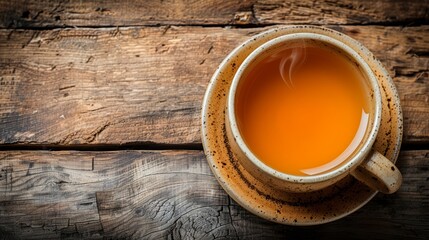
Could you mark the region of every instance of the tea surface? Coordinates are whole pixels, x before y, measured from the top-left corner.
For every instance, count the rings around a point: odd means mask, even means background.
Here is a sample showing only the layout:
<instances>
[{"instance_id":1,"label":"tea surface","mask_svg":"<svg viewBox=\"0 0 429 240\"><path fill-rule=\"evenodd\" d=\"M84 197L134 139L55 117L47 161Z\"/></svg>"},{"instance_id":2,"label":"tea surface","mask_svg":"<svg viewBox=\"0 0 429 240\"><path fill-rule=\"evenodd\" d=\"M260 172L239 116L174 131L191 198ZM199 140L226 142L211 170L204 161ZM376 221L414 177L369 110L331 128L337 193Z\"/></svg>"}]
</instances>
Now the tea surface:
<instances>
[{"instance_id":1,"label":"tea surface","mask_svg":"<svg viewBox=\"0 0 429 240\"><path fill-rule=\"evenodd\" d=\"M279 171L295 175L313 175L322 173L343 163L361 141L367 128L369 116L369 105L367 101L368 92L362 80L364 76L355 64L339 53L323 48L315 46L309 46L284 50L263 60L254 67L238 86L236 98L236 116L240 132L252 152L267 165Z\"/></svg>"}]
</instances>

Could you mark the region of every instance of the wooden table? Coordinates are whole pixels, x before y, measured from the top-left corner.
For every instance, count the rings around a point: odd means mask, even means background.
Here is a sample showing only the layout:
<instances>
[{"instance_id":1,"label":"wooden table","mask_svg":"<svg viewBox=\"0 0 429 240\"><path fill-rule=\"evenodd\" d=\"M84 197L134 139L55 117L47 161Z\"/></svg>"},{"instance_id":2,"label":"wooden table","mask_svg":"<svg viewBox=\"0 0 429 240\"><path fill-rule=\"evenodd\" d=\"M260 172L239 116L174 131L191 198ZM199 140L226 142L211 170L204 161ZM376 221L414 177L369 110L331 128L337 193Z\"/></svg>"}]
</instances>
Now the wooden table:
<instances>
[{"instance_id":1,"label":"wooden table","mask_svg":"<svg viewBox=\"0 0 429 240\"><path fill-rule=\"evenodd\" d=\"M315 1L224 1L218 0L196 1L114 1L51 1L0 0L0 239L119 239L282 239L288 237L300 238L395 239L428 239L429 232L429 0L404 1L361 1L343 0ZM200 135L200 120L202 99L210 78L221 61L230 51L251 36L277 25L310 24L328 26L360 41L378 57L392 76L400 94L404 120L404 138L398 165L404 176L403 187L393 195L378 195L362 209L339 221L314 227L294 227L275 224L254 216L231 200L216 181L209 168L202 150Z\"/></svg>"}]
</instances>

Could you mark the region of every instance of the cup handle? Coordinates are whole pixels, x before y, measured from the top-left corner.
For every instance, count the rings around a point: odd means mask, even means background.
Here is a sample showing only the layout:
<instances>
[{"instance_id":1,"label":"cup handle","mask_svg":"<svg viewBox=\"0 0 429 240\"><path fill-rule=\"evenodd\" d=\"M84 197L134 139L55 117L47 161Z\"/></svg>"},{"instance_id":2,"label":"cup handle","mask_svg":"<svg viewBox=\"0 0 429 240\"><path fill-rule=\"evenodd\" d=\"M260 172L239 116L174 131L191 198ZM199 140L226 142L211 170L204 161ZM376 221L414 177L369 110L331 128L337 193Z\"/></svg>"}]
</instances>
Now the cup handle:
<instances>
[{"instance_id":1,"label":"cup handle","mask_svg":"<svg viewBox=\"0 0 429 240\"><path fill-rule=\"evenodd\" d=\"M402 176L400 172L394 164L379 152L372 150L361 165L360 165L351 173L355 178L364 183L368 186L374 189L386 194L390 194L396 192L399 188L402 182Z\"/></svg>"}]
</instances>

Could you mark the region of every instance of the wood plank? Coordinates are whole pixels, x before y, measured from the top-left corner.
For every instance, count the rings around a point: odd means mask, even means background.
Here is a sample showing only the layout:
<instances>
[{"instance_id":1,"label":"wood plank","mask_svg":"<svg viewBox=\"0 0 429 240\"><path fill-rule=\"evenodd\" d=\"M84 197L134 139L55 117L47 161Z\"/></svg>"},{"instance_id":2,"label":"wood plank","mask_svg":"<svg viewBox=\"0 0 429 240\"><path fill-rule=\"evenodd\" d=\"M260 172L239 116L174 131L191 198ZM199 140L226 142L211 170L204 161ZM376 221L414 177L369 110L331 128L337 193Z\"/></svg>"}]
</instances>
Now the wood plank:
<instances>
[{"instance_id":1,"label":"wood plank","mask_svg":"<svg viewBox=\"0 0 429 240\"><path fill-rule=\"evenodd\" d=\"M0 151L0 235L15 239L73 239L77 238L108 239L209 239L215 238L246 239L283 239L285 235L294 238L314 238L329 239L333 237L359 239L369 236L373 239L400 239L404 238L425 239L429 233L429 193L427 171L429 167L429 150L413 151L402 151L398 161L398 166L404 177L404 183L398 192L392 195L377 195L372 201L352 215L335 222L319 226L300 228L278 225L259 218L248 212L232 201L221 188L212 174L201 151L127 151L95 152L63 151L54 152L44 151Z\"/></svg>"},{"instance_id":2,"label":"wood plank","mask_svg":"<svg viewBox=\"0 0 429 240\"><path fill-rule=\"evenodd\" d=\"M253 0L239 1L241 0L224 1L220 0L200 1L175 0L163 1L154 0L144 1L129 0L125 2L118 0L96 1L98 0L84 1L32 1L18 0L14 1L0 0L0 16L4 16L0 20L0 27L5 28L54 27L74 26L78 27L87 26L134 26L163 24L170 25L202 25L225 24L241 24L250 22Z\"/></svg>"},{"instance_id":3,"label":"wood plank","mask_svg":"<svg viewBox=\"0 0 429 240\"><path fill-rule=\"evenodd\" d=\"M259 1L253 6L254 14L259 22L270 24L377 24L392 25L396 24L401 25L429 23L429 14L427 1L414 0L410 1L401 1L381 0L376 1L354 0L338 0L316 1L307 0L303 1L293 1L270 0L266 1Z\"/></svg>"},{"instance_id":4,"label":"wood plank","mask_svg":"<svg viewBox=\"0 0 429 240\"><path fill-rule=\"evenodd\" d=\"M32 1L18 0L12 1L0 0L0 27L5 28L57 27L72 26L78 27L89 26L134 26L163 24L172 25L226 25L271 24L275 23L288 24L388 24L429 23L429 15L427 2L417 0L409 1L403 0L399 1L381 0L375 2L362 0L346 0L314 1L310 0L296 1L283 1L279 0L263 1L252 0L240 1L236 0L228 1L215 0L205 1L186 1L182 0L168 1L142 1L130 0L126 2L115 0L99 1L95 0L87 1Z\"/></svg>"},{"instance_id":5,"label":"wood plank","mask_svg":"<svg viewBox=\"0 0 429 240\"><path fill-rule=\"evenodd\" d=\"M130 28L74 29L59 29L51 31L19 30L0 30L0 144L55 144L60 145L93 144L141 144L145 143L176 144L200 144L200 110L204 93L211 76L226 54L251 36L268 28L235 29L214 27L209 28L195 27L134 27ZM429 69L429 26L414 27L330 26L359 40L377 56L390 72L398 88L404 113L404 143L429 143Z\"/></svg>"}]
</instances>

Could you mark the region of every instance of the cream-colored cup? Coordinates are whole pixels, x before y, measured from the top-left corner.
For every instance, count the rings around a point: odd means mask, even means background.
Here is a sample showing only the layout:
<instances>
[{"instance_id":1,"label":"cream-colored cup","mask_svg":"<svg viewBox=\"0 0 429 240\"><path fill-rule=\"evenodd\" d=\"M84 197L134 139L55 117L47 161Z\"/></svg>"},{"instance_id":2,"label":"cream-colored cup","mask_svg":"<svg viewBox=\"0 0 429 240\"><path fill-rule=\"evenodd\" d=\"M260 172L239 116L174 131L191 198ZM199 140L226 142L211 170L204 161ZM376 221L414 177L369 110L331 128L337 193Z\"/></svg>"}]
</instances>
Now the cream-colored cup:
<instances>
[{"instance_id":1,"label":"cream-colored cup","mask_svg":"<svg viewBox=\"0 0 429 240\"><path fill-rule=\"evenodd\" d=\"M326 35L311 33L295 33L278 37L267 42L256 49L241 64L234 77L228 95L226 107L226 133L232 150L246 170L262 182L274 187L291 192L309 192L321 189L334 184L349 174L374 189L384 193L392 193L398 190L402 181L401 174L394 164L380 153L372 149L375 140L380 126L382 105L380 92L376 77L369 66L362 57L347 45ZM245 83L245 77L261 59L273 54L288 45L301 44L305 42L313 44L339 52L358 65L365 78L363 80L368 87L372 97L367 97L372 108L367 129L361 141L344 162L336 168L317 175L305 176L292 175L277 171L266 164L255 156L246 144L239 130L235 113L235 105L237 86Z\"/></svg>"}]
</instances>

